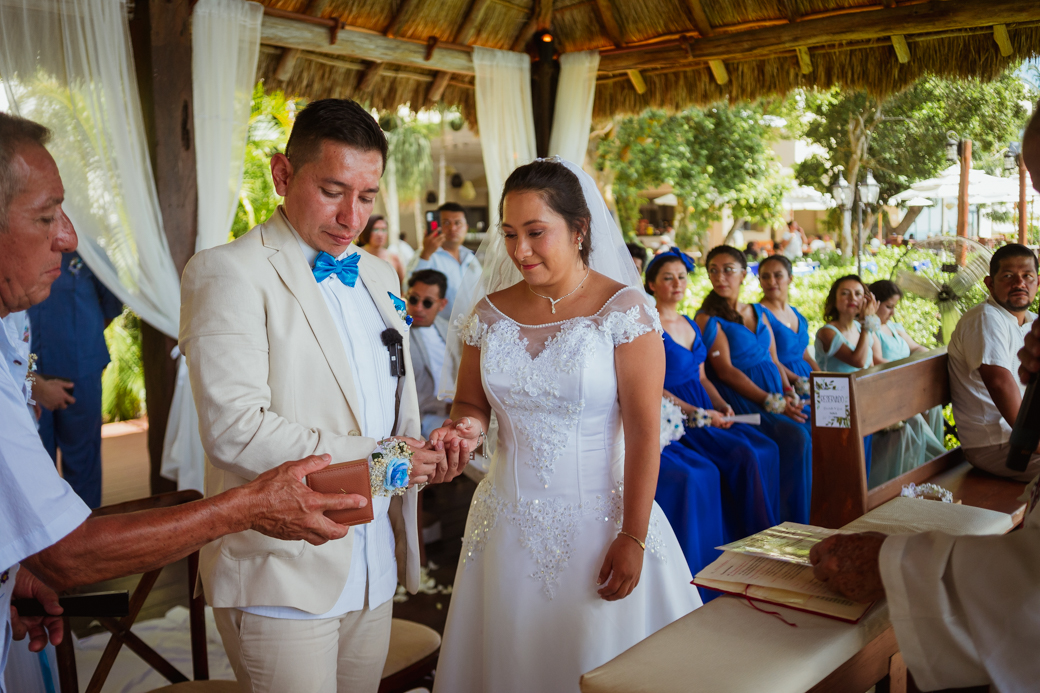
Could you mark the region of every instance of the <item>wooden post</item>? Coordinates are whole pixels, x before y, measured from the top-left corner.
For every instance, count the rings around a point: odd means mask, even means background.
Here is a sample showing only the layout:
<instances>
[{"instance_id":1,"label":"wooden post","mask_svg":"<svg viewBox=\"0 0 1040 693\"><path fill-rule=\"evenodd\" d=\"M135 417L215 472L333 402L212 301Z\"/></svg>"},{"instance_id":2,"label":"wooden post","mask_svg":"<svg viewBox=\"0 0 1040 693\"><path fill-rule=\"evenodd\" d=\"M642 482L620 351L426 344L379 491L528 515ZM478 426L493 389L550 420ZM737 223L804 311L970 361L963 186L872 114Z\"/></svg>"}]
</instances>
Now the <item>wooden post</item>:
<instances>
[{"instance_id":1,"label":"wooden post","mask_svg":"<svg viewBox=\"0 0 1040 693\"><path fill-rule=\"evenodd\" d=\"M961 141L960 162L961 166L959 187L958 204L957 236L968 237L969 212L968 197L969 179L971 168L971 140L965 139Z\"/></svg>"},{"instance_id":2,"label":"wooden post","mask_svg":"<svg viewBox=\"0 0 1040 693\"><path fill-rule=\"evenodd\" d=\"M1028 173L1024 161L1024 156L1020 153L1017 158L1019 169L1019 197L1018 242L1024 246L1027 241L1027 233L1028 227L1026 214L1027 196L1027 186L1026 182Z\"/></svg>"},{"instance_id":3,"label":"wooden post","mask_svg":"<svg viewBox=\"0 0 1040 693\"><path fill-rule=\"evenodd\" d=\"M172 258L179 276L190 257L194 254L197 230L197 192L192 93L192 63L190 23L191 5L186 2L170 2L162 0L137 0L130 26L143 117L164 227ZM149 421L148 443L151 471L151 494L176 490L176 484L159 476L164 437L176 379L177 363L169 355L177 342L142 321L142 354Z\"/></svg>"}]
</instances>

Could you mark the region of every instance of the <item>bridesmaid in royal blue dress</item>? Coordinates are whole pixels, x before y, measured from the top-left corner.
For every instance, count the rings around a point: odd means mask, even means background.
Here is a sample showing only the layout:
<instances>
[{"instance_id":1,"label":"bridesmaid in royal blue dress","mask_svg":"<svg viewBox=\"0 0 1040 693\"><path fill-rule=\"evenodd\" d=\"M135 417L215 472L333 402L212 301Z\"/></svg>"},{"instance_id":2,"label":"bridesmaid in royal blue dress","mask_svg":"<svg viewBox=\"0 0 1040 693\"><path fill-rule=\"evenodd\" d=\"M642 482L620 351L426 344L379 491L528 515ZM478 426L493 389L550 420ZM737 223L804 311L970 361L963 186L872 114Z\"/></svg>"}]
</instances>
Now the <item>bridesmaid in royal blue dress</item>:
<instances>
[{"instance_id":1,"label":"bridesmaid in royal blue dress","mask_svg":"<svg viewBox=\"0 0 1040 693\"><path fill-rule=\"evenodd\" d=\"M758 276L763 295L760 305L766 309L764 313L773 332L778 360L787 373L788 379L803 398L807 398L809 393L809 377L812 371L821 370L809 350L810 339L807 320L789 301L789 287L794 274L790 260L782 255L773 255L760 262Z\"/></svg>"},{"instance_id":2,"label":"bridesmaid in royal blue dress","mask_svg":"<svg viewBox=\"0 0 1040 693\"><path fill-rule=\"evenodd\" d=\"M682 444L717 467L721 477L721 491L727 533L732 539L741 538L775 525L775 510L779 502L779 451L776 444L753 426L724 421L723 417L733 411L706 378L703 365L707 350L696 323L677 312L677 305L685 297L689 273L694 267L693 259L674 248L668 252L656 256L646 270L646 290L655 298L664 332L666 361L665 396L677 404L687 417L686 432L681 440ZM669 507L662 506L668 516Z\"/></svg>"},{"instance_id":3,"label":"bridesmaid in royal blue dress","mask_svg":"<svg viewBox=\"0 0 1040 693\"><path fill-rule=\"evenodd\" d=\"M747 272L747 260L740 250L723 244L708 253L706 265L713 290L705 299L695 319L709 348L705 372L724 400L740 413L757 413L762 416L761 431L777 444L780 454L780 501L777 515L779 520L808 523L812 472L811 437L807 406L795 393L777 359L772 330L761 306L739 302L740 289Z\"/></svg>"}]
</instances>

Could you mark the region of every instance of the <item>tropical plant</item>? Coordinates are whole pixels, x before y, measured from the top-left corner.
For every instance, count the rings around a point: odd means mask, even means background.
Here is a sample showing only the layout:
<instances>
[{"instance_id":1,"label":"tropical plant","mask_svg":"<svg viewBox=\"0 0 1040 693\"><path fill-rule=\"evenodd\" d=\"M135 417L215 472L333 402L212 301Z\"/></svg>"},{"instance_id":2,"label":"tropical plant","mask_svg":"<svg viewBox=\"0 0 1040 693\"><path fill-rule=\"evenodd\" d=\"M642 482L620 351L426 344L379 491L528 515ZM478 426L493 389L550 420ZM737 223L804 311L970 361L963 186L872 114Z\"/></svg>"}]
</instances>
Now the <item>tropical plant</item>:
<instances>
[{"instance_id":1,"label":"tropical plant","mask_svg":"<svg viewBox=\"0 0 1040 693\"><path fill-rule=\"evenodd\" d=\"M111 359L110 365L105 369L102 379L102 408L103 418L106 422L135 419L145 414L145 390L141 351L140 318L127 307L121 315L114 320L105 331L105 337Z\"/></svg>"},{"instance_id":2,"label":"tropical plant","mask_svg":"<svg viewBox=\"0 0 1040 693\"><path fill-rule=\"evenodd\" d=\"M616 119L611 135L599 143L597 167L614 171L613 190L623 231L629 236L633 236L639 217L640 191L668 184L679 201L675 223L678 235L687 239L679 245L688 247L729 208L734 219L733 228L738 228L745 220L768 225L782 222L782 198L788 187L781 176L779 164L768 143L776 135L761 106L746 104L731 106L717 104L706 109L693 108L671 115L659 110L647 110L641 115Z\"/></svg>"}]
</instances>

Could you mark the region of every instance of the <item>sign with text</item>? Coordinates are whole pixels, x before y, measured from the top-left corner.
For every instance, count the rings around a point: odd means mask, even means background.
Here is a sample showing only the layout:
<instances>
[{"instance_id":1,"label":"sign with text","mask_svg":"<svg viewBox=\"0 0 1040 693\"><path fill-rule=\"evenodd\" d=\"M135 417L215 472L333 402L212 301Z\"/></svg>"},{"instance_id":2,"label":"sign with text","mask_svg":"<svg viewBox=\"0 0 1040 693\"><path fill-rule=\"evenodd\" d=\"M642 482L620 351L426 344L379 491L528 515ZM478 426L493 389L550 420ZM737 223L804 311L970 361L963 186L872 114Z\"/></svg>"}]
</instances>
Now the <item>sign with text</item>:
<instances>
[{"instance_id":1,"label":"sign with text","mask_svg":"<svg viewBox=\"0 0 1040 693\"><path fill-rule=\"evenodd\" d=\"M816 427L851 428L850 409L849 380L845 378L821 377L814 377L814 403L815 423Z\"/></svg>"}]
</instances>

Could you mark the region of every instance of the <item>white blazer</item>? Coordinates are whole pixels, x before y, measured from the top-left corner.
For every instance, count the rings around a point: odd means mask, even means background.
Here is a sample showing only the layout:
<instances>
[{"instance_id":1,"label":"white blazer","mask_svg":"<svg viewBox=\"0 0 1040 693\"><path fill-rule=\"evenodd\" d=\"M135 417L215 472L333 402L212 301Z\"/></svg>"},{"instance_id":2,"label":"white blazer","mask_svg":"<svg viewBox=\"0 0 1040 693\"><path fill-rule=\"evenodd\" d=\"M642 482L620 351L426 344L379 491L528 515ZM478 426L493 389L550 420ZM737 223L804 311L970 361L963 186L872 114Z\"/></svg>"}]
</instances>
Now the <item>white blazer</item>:
<instances>
[{"instance_id":1,"label":"white blazer","mask_svg":"<svg viewBox=\"0 0 1040 693\"><path fill-rule=\"evenodd\" d=\"M319 288L288 223L280 211L236 241L197 253L183 271L179 344L187 360L206 460L206 496L210 496L243 484L281 463L316 454L331 454L333 464L368 457L378 441L361 435L357 421L358 400L346 352ZM201 549L200 580L213 607L288 606L319 615L331 609L347 582L354 534L316 547L304 541L283 541L249 530L220 538ZM417 489L392 500L389 513L395 534L399 579L413 594L419 587L419 540L416 521ZM405 335L405 363L411 363L407 329L387 293L399 293L398 276L388 263L367 253L360 253L359 272L385 322ZM413 374L410 370L399 382L395 434L420 437L420 418Z\"/></svg>"}]
</instances>

